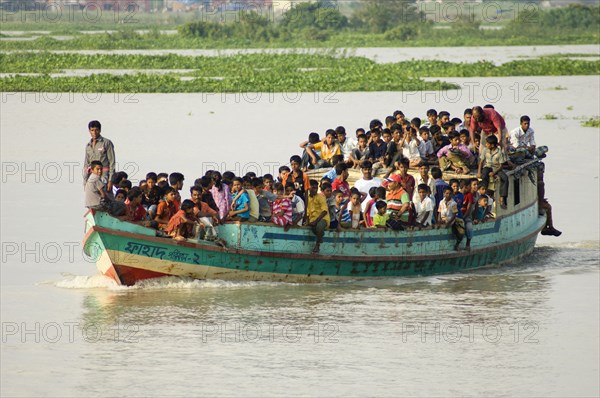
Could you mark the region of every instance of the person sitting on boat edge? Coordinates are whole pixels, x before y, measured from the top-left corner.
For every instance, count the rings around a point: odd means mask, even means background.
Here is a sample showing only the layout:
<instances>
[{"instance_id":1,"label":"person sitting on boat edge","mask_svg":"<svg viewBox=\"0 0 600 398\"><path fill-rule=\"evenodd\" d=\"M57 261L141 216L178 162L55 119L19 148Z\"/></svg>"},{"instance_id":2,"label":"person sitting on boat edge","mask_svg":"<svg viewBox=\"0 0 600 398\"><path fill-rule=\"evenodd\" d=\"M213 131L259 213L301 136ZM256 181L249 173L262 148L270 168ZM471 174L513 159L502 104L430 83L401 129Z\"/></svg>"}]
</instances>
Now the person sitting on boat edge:
<instances>
[{"instance_id":1,"label":"person sitting on boat edge","mask_svg":"<svg viewBox=\"0 0 600 398\"><path fill-rule=\"evenodd\" d=\"M408 194L401 185L401 179L400 175L395 174L388 177L383 183L388 191L386 197L388 212L390 215L389 223L392 229L396 230L400 230L404 229L410 225L410 217L411 213L410 198Z\"/></svg>"},{"instance_id":2,"label":"person sitting on boat edge","mask_svg":"<svg viewBox=\"0 0 600 398\"><path fill-rule=\"evenodd\" d=\"M463 199L462 206L461 210L465 224L465 229L466 243L465 250L470 251L470 244L473 237L473 211L476 206L476 199L478 184L478 178L472 178L465 184L461 184L462 191L463 195Z\"/></svg>"},{"instance_id":3,"label":"person sitting on boat edge","mask_svg":"<svg viewBox=\"0 0 600 398\"><path fill-rule=\"evenodd\" d=\"M350 200L342 205L341 213L341 221L339 225L343 228L350 229L359 229L362 224L364 227L364 218L363 213L361 210L361 193L354 187L351 193Z\"/></svg>"},{"instance_id":4,"label":"person sitting on boat edge","mask_svg":"<svg viewBox=\"0 0 600 398\"><path fill-rule=\"evenodd\" d=\"M361 167L364 162L369 161L370 154L370 150L368 144L368 138L364 133L359 135L358 135L357 139L358 143L351 153L349 158L352 163L352 168L357 168Z\"/></svg>"},{"instance_id":5,"label":"person sitting on boat edge","mask_svg":"<svg viewBox=\"0 0 600 398\"><path fill-rule=\"evenodd\" d=\"M194 226L198 223L194 215L194 204L191 200L187 199L181 203L180 208L170 219L164 231L175 240L185 240L194 236Z\"/></svg>"},{"instance_id":6,"label":"person sitting on boat edge","mask_svg":"<svg viewBox=\"0 0 600 398\"><path fill-rule=\"evenodd\" d=\"M143 193L141 189L137 187L133 187L127 194L128 203L125 206L125 215L121 219L129 222L138 223L144 226L154 228L154 229L158 228L158 223L151 219L149 215L142 205Z\"/></svg>"},{"instance_id":7,"label":"person sitting on boat edge","mask_svg":"<svg viewBox=\"0 0 600 398\"><path fill-rule=\"evenodd\" d=\"M381 186L382 180L377 177L373 177L372 172L372 166L371 162L367 161L361 166L362 178L358 180L354 183L354 188L358 189L358 191L365 195L365 199L362 203L362 210L365 211L367 204L371 199L370 190L372 187L376 187Z\"/></svg>"},{"instance_id":8,"label":"person sitting on boat edge","mask_svg":"<svg viewBox=\"0 0 600 398\"><path fill-rule=\"evenodd\" d=\"M99 161L95 160L90 163L91 173L89 177L87 178L84 190L85 196L85 206L90 209L109 212L113 216L119 216L123 215L125 211L125 207L124 203L113 200L107 193L105 183L102 181L101 176L103 172L103 164Z\"/></svg>"},{"instance_id":9,"label":"person sitting on boat edge","mask_svg":"<svg viewBox=\"0 0 600 398\"><path fill-rule=\"evenodd\" d=\"M295 185L291 182L287 182L285 185L285 191L286 195L290 197L291 204L292 208L292 226L297 225L301 225L305 214L305 201L299 196L296 193Z\"/></svg>"},{"instance_id":10,"label":"person sitting on boat edge","mask_svg":"<svg viewBox=\"0 0 600 398\"><path fill-rule=\"evenodd\" d=\"M310 185L309 194L307 197L307 209L305 217L306 222L316 236L316 243L313 249L313 253L318 253L320 250L320 246L323 241L324 232L330 223L329 210L325 199L322 195L318 194L318 182L311 179L309 183Z\"/></svg>"},{"instance_id":11,"label":"person sitting on boat edge","mask_svg":"<svg viewBox=\"0 0 600 398\"><path fill-rule=\"evenodd\" d=\"M337 176L332 183L332 189L341 191L345 201L350 198L350 187L347 181L349 174L347 170L347 165L343 162L337 164L335 168Z\"/></svg>"},{"instance_id":12,"label":"person sitting on boat edge","mask_svg":"<svg viewBox=\"0 0 600 398\"><path fill-rule=\"evenodd\" d=\"M237 221L244 222L248 221L250 217L249 205L249 197L247 192L244 192L243 185L243 179L239 177L235 177L232 182L232 194L235 195L228 213L226 219L230 221Z\"/></svg>"},{"instance_id":13,"label":"person sitting on boat edge","mask_svg":"<svg viewBox=\"0 0 600 398\"><path fill-rule=\"evenodd\" d=\"M382 200L378 200L374 206L377 212L373 218L372 227L377 228L382 228L387 229L390 216L387 210L387 203Z\"/></svg>"},{"instance_id":14,"label":"person sitting on boat edge","mask_svg":"<svg viewBox=\"0 0 600 398\"><path fill-rule=\"evenodd\" d=\"M432 223L433 215L434 208L433 201L430 195L430 189L428 185L424 183L422 183L417 186L417 195L416 200L413 200L416 215L415 216L415 225L420 228L425 228L430 227Z\"/></svg>"},{"instance_id":15,"label":"person sitting on boat edge","mask_svg":"<svg viewBox=\"0 0 600 398\"><path fill-rule=\"evenodd\" d=\"M198 220L199 224L203 229L205 231L200 231L198 238L200 239L215 240L218 235L214 225L219 223L218 213L206 203L202 201L202 188L195 185L190 188L191 199L194 204L194 217Z\"/></svg>"},{"instance_id":16,"label":"person sitting on boat edge","mask_svg":"<svg viewBox=\"0 0 600 398\"><path fill-rule=\"evenodd\" d=\"M272 194L274 198L272 210L272 216L268 218L276 225L284 227L284 231L288 231L292 224L293 219L292 216L292 205L290 199L284 195L284 186L280 183L276 183L274 187L276 194Z\"/></svg>"},{"instance_id":17,"label":"person sitting on boat edge","mask_svg":"<svg viewBox=\"0 0 600 398\"><path fill-rule=\"evenodd\" d=\"M452 198L452 188L448 186L443 190L444 196L443 200L440 202L438 210L438 225L442 228L451 228L456 240L454 247L455 252L459 250L459 246L462 241L465 232L464 221L457 217L458 211L457 205Z\"/></svg>"},{"instance_id":18,"label":"person sitting on boat edge","mask_svg":"<svg viewBox=\"0 0 600 398\"><path fill-rule=\"evenodd\" d=\"M258 222L270 222L273 214L272 209L272 205L278 198L279 193L275 190L278 193L273 193L268 191L264 189L264 183L262 178L259 177L252 180L252 186L255 194L258 201L259 213ZM281 187L282 197L284 189L283 184L278 183ZM290 222L291 220L291 203L290 205Z\"/></svg>"},{"instance_id":19,"label":"person sitting on boat edge","mask_svg":"<svg viewBox=\"0 0 600 398\"><path fill-rule=\"evenodd\" d=\"M175 207L174 202L176 196L175 189L169 186L166 186L164 192L164 199L160 201L157 207L156 214L154 219L158 224L159 229L164 230L167 226L171 218L177 211Z\"/></svg>"}]
</instances>

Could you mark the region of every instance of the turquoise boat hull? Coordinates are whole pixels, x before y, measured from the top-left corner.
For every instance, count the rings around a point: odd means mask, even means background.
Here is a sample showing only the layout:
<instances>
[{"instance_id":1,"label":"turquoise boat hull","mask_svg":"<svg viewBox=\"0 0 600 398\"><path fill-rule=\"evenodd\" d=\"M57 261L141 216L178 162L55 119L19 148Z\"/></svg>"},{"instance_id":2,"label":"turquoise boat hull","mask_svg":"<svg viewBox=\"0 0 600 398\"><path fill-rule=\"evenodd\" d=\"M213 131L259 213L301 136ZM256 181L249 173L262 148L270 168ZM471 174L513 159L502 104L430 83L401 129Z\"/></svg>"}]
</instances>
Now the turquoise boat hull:
<instances>
[{"instance_id":1,"label":"turquoise boat hull","mask_svg":"<svg viewBox=\"0 0 600 398\"><path fill-rule=\"evenodd\" d=\"M176 276L203 279L241 280L248 281L327 282L356 279L445 274L471 270L512 261L533 251L538 234L545 224L547 217L538 213L537 188L528 178L521 178L510 184L509 198L514 197L515 182L519 185L517 205L509 201L508 209L498 209L495 220L474 226L474 234L470 251L453 251L455 241L449 229L433 229L406 231L396 231L376 229L347 230L341 232L327 231L319 254L311 254L316 239L309 228L293 228L286 232L280 227L269 224L227 223L218 227L219 235L227 244L225 248L206 241L176 241L155 236L154 230L113 218L106 213L89 211L86 215L86 235L84 239L84 251L95 260L99 270L120 284L132 285L141 280L164 276Z\"/></svg>"}]
</instances>

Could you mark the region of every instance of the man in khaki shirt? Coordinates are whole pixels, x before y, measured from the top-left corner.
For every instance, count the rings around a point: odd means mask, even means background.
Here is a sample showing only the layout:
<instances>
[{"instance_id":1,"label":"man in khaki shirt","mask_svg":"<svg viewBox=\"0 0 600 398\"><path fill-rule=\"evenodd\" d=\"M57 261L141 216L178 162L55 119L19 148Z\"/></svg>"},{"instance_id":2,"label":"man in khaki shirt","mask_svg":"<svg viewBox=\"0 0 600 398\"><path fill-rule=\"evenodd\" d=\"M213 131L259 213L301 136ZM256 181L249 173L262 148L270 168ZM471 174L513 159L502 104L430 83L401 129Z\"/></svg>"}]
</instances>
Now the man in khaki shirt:
<instances>
[{"instance_id":1,"label":"man in khaki shirt","mask_svg":"<svg viewBox=\"0 0 600 398\"><path fill-rule=\"evenodd\" d=\"M112 185L111 178L115 171L115 155L113 143L108 139L101 136L101 125L99 121L95 120L89 122L88 127L91 139L87 144L85 150L85 156L83 168L84 185L86 182L90 175L90 166L92 161L100 161L102 164L102 179L108 183L107 191L112 192Z\"/></svg>"}]
</instances>

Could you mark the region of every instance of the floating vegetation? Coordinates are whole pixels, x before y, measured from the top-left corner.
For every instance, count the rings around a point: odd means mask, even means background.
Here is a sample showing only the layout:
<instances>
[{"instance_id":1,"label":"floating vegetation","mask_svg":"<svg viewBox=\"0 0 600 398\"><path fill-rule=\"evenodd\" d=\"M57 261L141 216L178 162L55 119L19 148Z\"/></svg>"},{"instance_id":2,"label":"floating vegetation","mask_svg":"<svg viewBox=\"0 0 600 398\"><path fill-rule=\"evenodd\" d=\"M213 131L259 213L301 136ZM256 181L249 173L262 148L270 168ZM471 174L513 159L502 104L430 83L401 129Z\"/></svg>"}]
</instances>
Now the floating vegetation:
<instances>
[{"instance_id":1,"label":"floating vegetation","mask_svg":"<svg viewBox=\"0 0 600 398\"><path fill-rule=\"evenodd\" d=\"M600 128L600 117L594 117L592 118L588 118L590 119L581 122L581 124L583 127L587 127Z\"/></svg>"}]
</instances>

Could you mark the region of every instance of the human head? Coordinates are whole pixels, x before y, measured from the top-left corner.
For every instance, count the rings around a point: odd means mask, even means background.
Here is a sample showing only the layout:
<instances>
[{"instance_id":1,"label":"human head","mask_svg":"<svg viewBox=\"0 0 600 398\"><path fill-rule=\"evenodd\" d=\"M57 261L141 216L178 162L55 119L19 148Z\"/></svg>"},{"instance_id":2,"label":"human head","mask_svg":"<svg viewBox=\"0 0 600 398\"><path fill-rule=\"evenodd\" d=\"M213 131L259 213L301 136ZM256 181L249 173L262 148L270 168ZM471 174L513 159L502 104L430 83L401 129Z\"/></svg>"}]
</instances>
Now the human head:
<instances>
[{"instance_id":1,"label":"human head","mask_svg":"<svg viewBox=\"0 0 600 398\"><path fill-rule=\"evenodd\" d=\"M279 176L282 181L285 180L287 180L287 178L291 171L289 167L285 166L281 166L279 169Z\"/></svg>"},{"instance_id":2,"label":"human head","mask_svg":"<svg viewBox=\"0 0 600 398\"><path fill-rule=\"evenodd\" d=\"M254 191L258 194L262 193L264 186L264 182L262 178L256 178L252 180L251 184Z\"/></svg>"},{"instance_id":3,"label":"human head","mask_svg":"<svg viewBox=\"0 0 600 398\"><path fill-rule=\"evenodd\" d=\"M422 126L419 130L420 131L420 135L423 141L427 142L429 140L430 136L430 130L426 126Z\"/></svg>"},{"instance_id":4,"label":"human head","mask_svg":"<svg viewBox=\"0 0 600 398\"><path fill-rule=\"evenodd\" d=\"M429 109L426 114L427 116L427 118L431 125L433 125L437 124L437 119L438 115L436 110L434 109Z\"/></svg>"},{"instance_id":5,"label":"human head","mask_svg":"<svg viewBox=\"0 0 600 398\"><path fill-rule=\"evenodd\" d=\"M294 170L299 170L301 167L302 162L301 157L297 155L294 155L290 157L290 165L293 171Z\"/></svg>"},{"instance_id":6,"label":"human head","mask_svg":"<svg viewBox=\"0 0 600 398\"><path fill-rule=\"evenodd\" d=\"M474 120L478 122L482 122L484 119L484 114L483 110L480 106L476 106L472 108L472 117Z\"/></svg>"},{"instance_id":7,"label":"human head","mask_svg":"<svg viewBox=\"0 0 600 398\"><path fill-rule=\"evenodd\" d=\"M348 175L347 169L348 167L346 164L346 163L341 162L343 163L339 163L335 166L335 170L338 177L340 177L341 176L344 181L347 179Z\"/></svg>"},{"instance_id":8,"label":"human head","mask_svg":"<svg viewBox=\"0 0 600 398\"><path fill-rule=\"evenodd\" d=\"M317 194L318 192L319 185L317 180L311 179L309 182L309 192L310 196L313 196Z\"/></svg>"},{"instance_id":9,"label":"human head","mask_svg":"<svg viewBox=\"0 0 600 398\"><path fill-rule=\"evenodd\" d=\"M446 201L450 199L452 197L453 191L451 187L450 186L446 186L443 191L444 198Z\"/></svg>"},{"instance_id":10,"label":"human head","mask_svg":"<svg viewBox=\"0 0 600 398\"><path fill-rule=\"evenodd\" d=\"M528 128L529 130L530 124L530 120L529 116L525 115L523 115L522 117L521 115L520 122L521 128L523 131L527 131Z\"/></svg>"},{"instance_id":11,"label":"human head","mask_svg":"<svg viewBox=\"0 0 600 398\"><path fill-rule=\"evenodd\" d=\"M371 179L372 177L372 164L371 162L367 160L368 161L364 161L361 166L361 170L363 174L363 178L367 180Z\"/></svg>"},{"instance_id":12,"label":"human head","mask_svg":"<svg viewBox=\"0 0 600 398\"><path fill-rule=\"evenodd\" d=\"M371 130L371 133L372 141L377 142L379 142L381 137L381 130L377 129L373 130Z\"/></svg>"},{"instance_id":13,"label":"human head","mask_svg":"<svg viewBox=\"0 0 600 398\"><path fill-rule=\"evenodd\" d=\"M487 207L488 203L488 197L484 195L483 195L479 197L478 202L481 207Z\"/></svg>"},{"instance_id":14,"label":"human head","mask_svg":"<svg viewBox=\"0 0 600 398\"><path fill-rule=\"evenodd\" d=\"M276 194L282 196L284 193L284 185L278 182L274 184L273 189Z\"/></svg>"},{"instance_id":15,"label":"human head","mask_svg":"<svg viewBox=\"0 0 600 398\"><path fill-rule=\"evenodd\" d=\"M202 188L194 185L190 189L190 195L193 202L198 203L201 201Z\"/></svg>"},{"instance_id":16,"label":"human head","mask_svg":"<svg viewBox=\"0 0 600 398\"><path fill-rule=\"evenodd\" d=\"M92 161L90 164L90 168L92 173L97 175L100 176L102 175L102 171L103 167L102 163L99 161Z\"/></svg>"},{"instance_id":17,"label":"human head","mask_svg":"<svg viewBox=\"0 0 600 398\"><path fill-rule=\"evenodd\" d=\"M472 113L473 113L471 108L466 108L468 109L465 109L463 114L464 124L465 126L469 126L471 121Z\"/></svg>"},{"instance_id":18,"label":"human head","mask_svg":"<svg viewBox=\"0 0 600 398\"><path fill-rule=\"evenodd\" d=\"M429 175L429 165L425 164L423 164L419 166L419 171L422 178L423 176L423 178Z\"/></svg>"},{"instance_id":19,"label":"human head","mask_svg":"<svg viewBox=\"0 0 600 398\"><path fill-rule=\"evenodd\" d=\"M393 114L393 118L397 121L395 122L400 122L400 121L404 120L405 116L403 112L400 110L395 110Z\"/></svg>"},{"instance_id":20,"label":"human head","mask_svg":"<svg viewBox=\"0 0 600 398\"><path fill-rule=\"evenodd\" d=\"M285 191L287 195L291 195L291 194L296 192L295 184L293 182L289 181L285 183Z\"/></svg>"},{"instance_id":21,"label":"human head","mask_svg":"<svg viewBox=\"0 0 600 398\"><path fill-rule=\"evenodd\" d=\"M359 192L352 192L351 195L350 200L353 205L356 206L360 205L360 198L361 196Z\"/></svg>"},{"instance_id":22,"label":"human head","mask_svg":"<svg viewBox=\"0 0 600 398\"><path fill-rule=\"evenodd\" d=\"M238 192L242 190L243 184L244 183L243 179L239 177L235 177L232 181L232 192Z\"/></svg>"},{"instance_id":23,"label":"human head","mask_svg":"<svg viewBox=\"0 0 600 398\"><path fill-rule=\"evenodd\" d=\"M183 174L182 174L178 172L174 172L169 175L169 184L173 187L178 190L181 190L183 187L184 178Z\"/></svg>"},{"instance_id":24,"label":"human head","mask_svg":"<svg viewBox=\"0 0 600 398\"><path fill-rule=\"evenodd\" d=\"M358 140L358 138L361 134L363 135L366 133L365 129L361 128L358 128L355 133L355 135L357 138Z\"/></svg>"},{"instance_id":25,"label":"human head","mask_svg":"<svg viewBox=\"0 0 600 398\"><path fill-rule=\"evenodd\" d=\"M368 139L366 135L364 134L360 134L359 136L358 134L357 140L360 147L365 147L367 143Z\"/></svg>"},{"instance_id":26,"label":"human head","mask_svg":"<svg viewBox=\"0 0 600 398\"><path fill-rule=\"evenodd\" d=\"M88 129L91 136L94 140L98 138L100 136L101 132L101 126L100 122L96 120L93 120L88 123Z\"/></svg>"},{"instance_id":27,"label":"human head","mask_svg":"<svg viewBox=\"0 0 600 398\"><path fill-rule=\"evenodd\" d=\"M409 167L409 159L405 157L404 157L402 158L401 158L399 163L398 164L398 169L402 175L406 175L408 173Z\"/></svg>"},{"instance_id":28,"label":"human head","mask_svg":"<svg viewBox=\"0 0 600 398\"><path fill-rule=\"evenodd\" d=\"M320 187L322 193L323 193L326 198L329 198L332 194L332 187L331 183L327 182L323 182Z\"/></svg>"},{"instance_id":29,"label":"human head","mask_svg":"<svg viewBox=\"0 0 600 398\"><path fill-rule=\"evenodd\" d=\"M396 119L392 116L387 116L385 119L385 124L387 128L391 127L391 125L395 123Z\"/></svg>"},{"instance_id":30,"label":"human head","mask_svg":"<svg viewBox=\"0 0 600 398\"><path fill-rule=\"evenodd\" d=\"M181 210L182 210L187 214L192 214L195 206L195 204L192 200L186 199L181 204Z\"/></svg>"},{"instance_id":31,"label":"human head","mask_svg":"<svg viewBox=\"0 0 600 398\"><path fill-rule=\"evenodd\" d=\"M489 149L494 149L497 147L498 143L498 138L494 135L488 135L486 139L486 147Z\"/></svg>"},{"instance_id":32,"label":"human head","mask_svg":"<svg viewBox=\"0 0 600 398\"><path fill-rule=\"evenodd\" d=\"M454 194L458 193L460 185L458 179L453 179L450 179L449 184Z\"/></svg>"},{"instance_id":33,"label":"human head","mask_svg":"<svg viewBox=\"0 0 600 398\"><path fill-rule=\"evenodd\" d=\"M384 130L383 128L382 135L383 141L387 143L391 141L392 135L391 131L389 128L385 128Z\"/></svg>"},{"instance_id":34,"label":"human head","mask_svg":"<svg viewBox=\"0 0 600 398\"><path fill-rule=\"evenodd\" d=\"M318 143L320 140L319 134L315 132L311 132L309 135L308 139L309 143L314 144Z\"/></svg>"},{"instance_id":35,"label":"human head","mask_svg":"<svg viewBox=\"0 0 600 398\"><path fill-rule=\"evenodd\" d=\"M335 129L337 140L341 143L345 142L346 136L346 131L344 127L343 126L339 126Z\"/></svg>"},{"instance_id":36,"label":"human head","mask_svg":"<svg viewBox=\"0 0 600 398\"><path fill-rule=\"evenodd\" d=\"M412 127L416 129L416 130L420 129L422 122L420 118L416 117L412 119L411 119L410 123Z\"/></svg>"},{"instance_id":37,"label":"human head","mask_svg":"<svg viewBox=\"0 0 600 398\"><path fill-rule=\"evenodd\" d=\"M431 126L429 130L432 137L437 140L439 141L441 139L442 133L440 126L439 126L436 124L435 124Z\"/></svg>"},{"instance_id":38,"label":"human head","mask_svg":"<svg viewBox=\"0 0 600 398\"><path fill-rule=\"evenodd\" d=\"M419 184L417 188L417 191L421 200L424 200L425 197L429 195L429 186L426 184Z\"/></svg>"},{"instance_id":39,"label":"human head","mask_svg":"<svg viewBox=\"0 0 600 398\"><path fill-rule=\"evenodd\" d=\"M381 200L380 200L375 203L375 206L377 210L377 211L380 215L384 215L387 209L387 205L385 201Z\"/></svg>"},{"instance_id":40,"label":"human head","mask_svg":"<svg viewBox=\"0 0 600 398\"><path fill-rule=\"evenodd\" d=\"M443 174L440 168L436 166L435 166L431 168L431 174L434 179L441 179Z\"/></svg>"},{"instance_id":41,"label":"human head","mask_svg":"<svg viewBox=\"0 0 600 398\"><path fill-rule=\"evenodd\" d=\"M378 119L374 119L370 121L369 128L371 131L376 130L381 130L383 126L382 122Z\"/></svg>"},{"instance_id":42,"label":"human head","mask_svg":"<svg viewBox=\"0 0 600 398\"><path fill-rule=\"evenodd\" d=\"M446 123L448 123L450 119L450 113L447 111L440 111L438 115L439 123L443 125Z\"/></svg>"},{"instance_id":43,"label":"human head","mask_svg":"<svg viewBox=\"0 0 600 398\"><path fill-rule=\"evenodd\" d=\"M336 137L336 133L335 130L331 129L328 129L326 132L326 141L328 145L332 145L335 141Z\"/></svg>"},{"instance_id":44,"label":"human head","mask_svg":"<svg viewBox=\"0 0 600 398\"><path fill-rule=\"evenodd\" d=\"M141 189L138 187L133 187L127 194L127 198L131 204L137 205L141 203L143 193Z\"/></svg>"},{"instance_id":45,"label":"human head","mask_svg":"<svg viewBox=\"0 0 600 398\"><path fill-rule=\"evenodd\" d=\"M457 146L460 142L460 137L458 133L454 131L453 131L448 134L448 137L452 146Z\"/></svg>"},{"instance_id":46,"label":"human head","mask_svg":"<svg viewBox=\"0 0 600 398\"><path fill-rule=\"evenodd\" d=\"M469 131L465 129L464 129L460 131L459 136L459 140L461 144L467 145L471 142L470 141Z\"/></svg>"},{"instance_id":47,"label":"human head","mask_svg":"<svg viewBox=\"0 0 600 398\"><path fill-rule=\"evenodd\" d=\"M115 194L115 200L117 201L124 202L127 196L127 191L123 189L118 189Z\"/></svg>"},{"instance_id":48,"label":"human head","mask_svg":"<svg viewBox=\"0 0 600 398\"><path fill-rule=\"evenodd\" d=\"M335 201L338 206L342 203L343 199L343 193L339 190L334 190L332 193L332 195L335 199Z\"/></svg>"}]
</instances>

